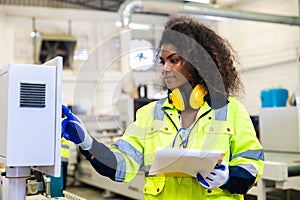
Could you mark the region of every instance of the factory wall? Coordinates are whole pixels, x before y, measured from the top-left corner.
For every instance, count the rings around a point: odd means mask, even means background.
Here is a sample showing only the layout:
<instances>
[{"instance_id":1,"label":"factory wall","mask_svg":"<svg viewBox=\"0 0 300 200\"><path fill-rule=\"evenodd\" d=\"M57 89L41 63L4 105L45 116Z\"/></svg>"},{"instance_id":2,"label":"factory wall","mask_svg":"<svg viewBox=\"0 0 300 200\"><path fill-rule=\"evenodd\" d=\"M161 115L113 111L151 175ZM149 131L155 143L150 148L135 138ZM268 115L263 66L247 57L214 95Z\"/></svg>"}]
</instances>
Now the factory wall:
<instances>
[{"instance_id":1,"label":"factory wall","mask_svg":"<svg viewBox=\"0 0 300 200\"><path fill-rule=\"evenodd\" d=\"M96 71L99 65L97 51L95 51L97 44L110 34L117 33L117 29L113 26L112 27L107 19L113 21L117 17L108 13L97 13L73 10L65 10L47 8L27 7L18 7L13 6L2 8L2 22L1 24L4 28L2 40L4 44L5 49L1 48L1 54L4 58L0 60L2 67L8 63L34 63L33 56L33 51L34 47L33 42L33 38L29 35L34 29L39 32L58 34L71 34L78 38L77 43L77 50L86 50L90 53L93 53L93 64L85 67L82 74L87 74L85 77L77 81L78 73L84 64L84 60L75 60L71 69L63 70L63 101L67 104L73 104L73 95L75 84L80 85L84 85L86 89L93 88L96 83L95 79L88 78L88 71ZM101 53L101 59L106 59L105 54L109 53L114 54L113 50ZM85 102L84 95L81 100ZM109 29L111 33L107 33Z\"/></svg>"},{"instance_id":2,"label":"factory wall","mask_svg":"<svg viewBox=\"0 0 300 200\"><path fill-rule=\"evenodd\" d=\"M29 34L35 30L38 32L50 34L70 34L77 37L76 52L87 50L88 54L88 59L74 60L71 69L63 69L63 103L73 105L80 105L87 113L96 112L96 114L111 114L112 105L115 101L115 98L119 98L121 90L120 83L123 76L120 69L120 28L115 25L118 20L118 14L110 12L101 12L88 10L58 9L39 7L0 6L0 27L2 31L0 33L1 38L0 41L1 46L0 51L1 57L0 62L0 66L4 66L10 63L34 63L33 54L34 47L33 43L33 39ZM132 38L143 38L151 40L155 45L157 42L154 31L131 31ZM165 17L154 16L146 23L158 25L157 21L163 23ZM144 22L149 17L144 15L139 15L132 18L138 23Z\"/></svg>"},{"instance_id":3,"label":"factory wall","mask_svg":"<svg viewBox=\"0 0 300 200\"><path fill-rule=\"evenodd\" d=\"M101 114L111 113L111 104L120 93L120 80L122 76L120 72L120 28L116 27L115 23L118 19L118 13L79 10L30 7L0 6L0 67L10 63L33 63L33 41L29 34L33 31L33 23L36 30L41 32L73 34L77 39L76 51L88 50L89 60L74 60L72 68L63 70L63 101L67 104L79 104L89 112L95 111ZM245 86L245 95L241 99L250 114L255 115L259 114L260 100L260 91L265 88L278 87L287 88L291 94L299 81L299 27L286 25L273 24L261 22L229 20L211 21L203 20L230 41L238 53L240 61L237 65ZM298 1L294 0L283 3L275 0L265 0L263 1L246 1L234 7L234 9L251 10L257 12L298 16ZM132 22L145 23L155 27L161 27L166 20L164 16L134 15ZM132 31L133 38L143 37L152 41L155 47L158 41L158 29L154 28L150 31Z\"/></svg>"},{"instance_id":4,"label":"factory wall","mask_svg":"<svg viewBox=\"0 0 300 200\"><path fill-rule=\"evenodd\" d=\"M241 21L224 20L223 22L218 23L218 31L226 38L230 41L238 53L240 63L237 65L244 83L245 89L245 94L242 100L248 111L252 115L258 115L261 106L260 95L260 90L271 88L284 88L288 89L290 95L294 92L300 79L299 72L299 27L297 26L259 22L241 20ZM298 1L294 0L283 3L276 0L266 0L264 1L244 1L236 6L235 9L251 11L259 13L267 13L275 15L294 16L299 16L298 6Z\"/></svg>"}]
</instances>

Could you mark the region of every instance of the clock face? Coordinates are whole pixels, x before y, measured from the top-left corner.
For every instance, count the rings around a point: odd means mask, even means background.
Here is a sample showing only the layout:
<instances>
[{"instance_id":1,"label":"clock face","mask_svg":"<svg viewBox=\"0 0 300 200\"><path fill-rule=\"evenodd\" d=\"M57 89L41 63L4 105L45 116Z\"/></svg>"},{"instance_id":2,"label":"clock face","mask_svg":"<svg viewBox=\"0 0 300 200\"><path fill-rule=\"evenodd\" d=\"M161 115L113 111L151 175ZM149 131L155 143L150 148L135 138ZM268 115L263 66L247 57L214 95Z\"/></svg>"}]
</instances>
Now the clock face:
<instances>
[{"instance_id":1,"label":"clock face","mask_svg":"<svg viewBox=\"0 0 300 200\"><path fill-rule=\"evenodd\" d=\"M131 40L129 45L130 53L129 58L130 56L130 67L135 70L139 70L143 71L148 69L152 66L154 57L153 46L149 41L142 39L135 39Z\"/></svg>"}]
</instances>

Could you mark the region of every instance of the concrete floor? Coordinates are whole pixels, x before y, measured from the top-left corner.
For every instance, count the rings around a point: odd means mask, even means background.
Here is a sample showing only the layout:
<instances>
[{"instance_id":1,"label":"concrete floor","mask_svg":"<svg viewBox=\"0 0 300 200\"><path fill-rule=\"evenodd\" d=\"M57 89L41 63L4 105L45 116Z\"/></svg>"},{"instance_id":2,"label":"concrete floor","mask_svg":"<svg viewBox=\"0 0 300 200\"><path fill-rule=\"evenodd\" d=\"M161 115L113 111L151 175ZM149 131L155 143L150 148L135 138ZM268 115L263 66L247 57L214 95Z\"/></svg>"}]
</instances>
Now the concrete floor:
<instances>
[{"instance_id":1,"label":"concrete floor","mask_svg":"<svg viewBox=\"0 0 300 200\"><path fill-rule=\"evenodd\" d=\"M109 192L105 190L100 189L93 186L88 185L81 183L75 182L69 179L71 179L72 178L68 178L68 181L67 186L65 190L67 192L78 196L79 197L83 198L86 200L132 200L132 199L119 195ZM75 200L77 200L76 197ZM80 200L82 199L77 199Z\"/></svg>"},{"instance_id":2,"label":"concrete floor","mask_svg":"<svg viewBox=\"0 0 300 200\"><path fill-rule=\"evenodd\" d=\"M76 195L87 200L130 200L132 199L115 194L109 193L98 188L97 188L90 186L84 185L80 185L82 186L73 186L66 189L66 191Z\"/></svg>"}]
</instances>

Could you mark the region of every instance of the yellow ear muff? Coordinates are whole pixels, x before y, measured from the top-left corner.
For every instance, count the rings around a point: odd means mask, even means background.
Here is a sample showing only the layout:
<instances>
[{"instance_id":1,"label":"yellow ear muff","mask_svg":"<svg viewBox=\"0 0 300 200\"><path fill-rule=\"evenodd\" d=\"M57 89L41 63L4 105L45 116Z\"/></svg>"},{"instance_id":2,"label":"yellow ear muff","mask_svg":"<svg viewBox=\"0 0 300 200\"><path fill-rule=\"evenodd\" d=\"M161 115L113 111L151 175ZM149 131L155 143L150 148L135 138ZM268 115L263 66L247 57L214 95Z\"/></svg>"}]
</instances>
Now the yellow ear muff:
<instances>
[{"instance_id":1,"label":"yellow ear muff","mask_svg":"<svg viewBox=\"0 0 300 200\"><path fill-rule=\"evenodd\" d=\"M169 96L172 101L173 104L176 109L182 111L185 109L185 104L181 93L179 89L177 88L173 90L172 93L171 92Z\"/></svg>"},{"instance_id":2,"label":"yellow ear muff","mask_svg":"<svg viewBox=\"0 0 300 200\"><path fill-rule=\"evenodd\" d=\"M197 85L193 90L190 96L189 100L182 95L185 95L181 93L180 89L177 88L173 90L169 97L171 99L174 106L177 110L183 111L188 106L185 104L189 104L190 107L194 109L198 109L203 105L204 101L204 96L205 96L207 92L206 91L202 85Z\"/></svg>"},{"instance_id":3,"label":"yellow ear muff","mask_svg":"<svg viewBox=\"0 0 300 200\"><path fill-rule=\"evenodd\" d=\"M196 85L192 92L190 96L190 100L189 101L191 108L196 109L198 109L203 105L204 101L204 96L206 95L206 91L202 85L198 84L199 85Z\"/></svg>"}]
</instances>

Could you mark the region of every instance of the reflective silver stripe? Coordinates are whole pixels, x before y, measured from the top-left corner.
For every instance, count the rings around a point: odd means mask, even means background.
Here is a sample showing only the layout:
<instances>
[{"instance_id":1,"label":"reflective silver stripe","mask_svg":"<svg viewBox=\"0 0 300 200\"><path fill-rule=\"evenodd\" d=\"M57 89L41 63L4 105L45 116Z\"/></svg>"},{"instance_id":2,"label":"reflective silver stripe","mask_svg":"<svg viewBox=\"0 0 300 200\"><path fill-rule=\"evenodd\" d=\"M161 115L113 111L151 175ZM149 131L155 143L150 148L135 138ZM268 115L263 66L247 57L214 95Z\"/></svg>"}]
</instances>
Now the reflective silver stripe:
<instances>
[{"instance_id":1,"label":"reflective silver stripe","mask_svg":"<svg viewBox=\"0 0 300 200\"><path fill-rule=\"evenodd\" d=\"M113 145L115 146L125 154L130 157L133 158L140 166L143 163L144 157L143 153L140 152L129 143L121 139L112 144Z\"/></svg>"},{"instance_id":2,"label":"reflective silver stripe","mask_svg":"<svg viewBox=\"0 0 300 200\"><path fill-rule=\"evenodd\" d=\"M149 172L152 165L146 165L148 166L144 166L144 168L145 172Z\"/></svg>"},{"instance_id":3,"label":"reflective silver stripe","mask_svg":"<svg viewBox=\"0 0 300 200\"><path fill-rule=\"evenodd\" d=\"M227 107L228 109L227 103L226 105L220 108L215 110L215 120L226 121L227 117Z\"/></svg>"},{"instance_id":4,"label":"reflective silver stripe","mask_svg":"<svg viewBox=\"0 0 300 200\"><path fill-rule=\"evenodd\" d=\"M232 157L232 159L234 159L238 157L242 157L251 159L260 160L264 160L264 153L263 149L260 149L256 150L248 150L244 152L237 154Z\"/></svg>"},{"instance_id":5,"label":"reflective silver stripe","mask_svg":"<svg viewBox=\"0 0 300 200\"><path fill-rule=\"evenodd\" d=\"M117 167L115 175L115 180L118 181L123 182L125 178L126 172L126 163L124 158L123 155L117 152L113 152L117 160Z\"/></svg>"},{"instance_id":6,"label":"reflective silver stripe","mask_svg":"<svg viewBox=\"0 0 300 200\"><path fill-rule=\"evenodd\" d=\"M62 157L61 156L61 161L64 162L68 162L68 158Z\"/></svg>"},{"instance_id":7,"label":"reflective silver stripe","mask_svg":"<svg viewBox=\"0 0 300 200\"><path fill-rule=\"evenodd\" d=\"M61 148L68 149L69 149L69 145L63 144L61 144Z\"/></svg>"},{"instance_id":8,"label":"reflective silver stripe","mask_svg":"<svg viewBox=\"0 0 300 200\"><path fill-rule=\"evenodd\" d=\"M258 171L253 165L249 164L242 164L238 165L238 166L243 168L249 172L253 177L256 177L258 173Z\"/></svg>"},{"instance_id":9,"label":"reflective silver stripe","mask_svg":"<svg viewBox=\"0 0 300 200\"><path fill-rule=\"evenodd\" d=\"M154 120L161 120L161 122L164 118L164 112L162 108L163 103L165 102L166 98L163 99L159 100L158 100L155 105L154 110Z\"/></svg>"}]
</instances>

